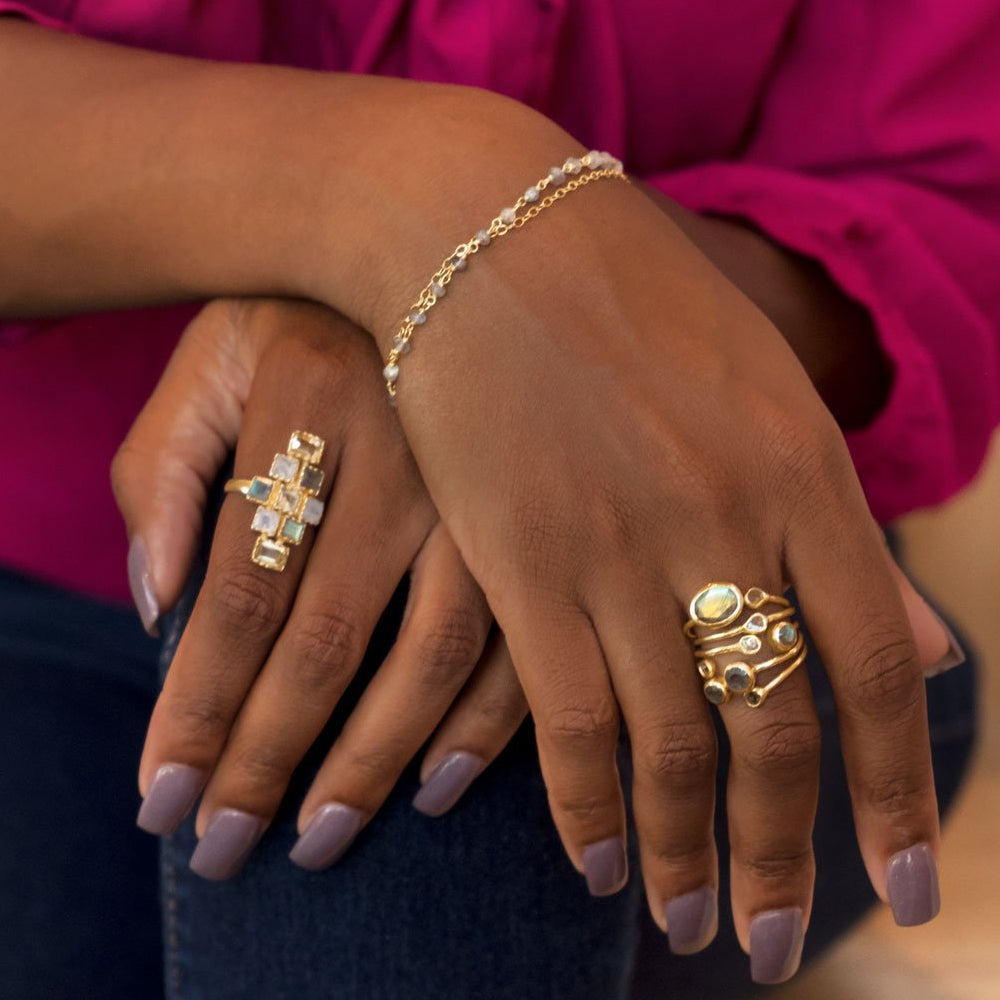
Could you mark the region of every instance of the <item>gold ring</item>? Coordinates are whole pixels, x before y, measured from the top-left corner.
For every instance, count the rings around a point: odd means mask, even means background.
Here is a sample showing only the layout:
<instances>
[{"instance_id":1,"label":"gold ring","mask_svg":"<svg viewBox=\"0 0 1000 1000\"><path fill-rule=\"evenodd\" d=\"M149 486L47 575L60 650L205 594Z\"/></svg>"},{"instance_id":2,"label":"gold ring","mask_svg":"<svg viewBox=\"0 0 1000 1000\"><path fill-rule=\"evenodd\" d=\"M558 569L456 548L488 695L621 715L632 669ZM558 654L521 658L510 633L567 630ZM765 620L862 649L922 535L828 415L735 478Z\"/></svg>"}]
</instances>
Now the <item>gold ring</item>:
<instances>
[{"instance_id":1,"label":"gold ring","mask_svg":"<svg viewBox=\"0 0 1000 1000\"><path fill-rule=\"evenodd\" d=\"M252 560L263 568L280 572L286 567L290 546L302 542L306 527L318 525L323 515L324 504L317 496L323 483L324 473L319 467L325 445L324 439L303 431L294 431L290 437L287 453L275 454L268 476L256 476L251 479L229 479L224 487L225 493L238 493L258 505L250 529L259 533L252 552Z\"/></svg>"},{"instance_id":2,"label":"gold ring","mask_svg":"<svg viewBox=\"0 0 1000 1000\"><path fill-rule=\"evenodd\" d=\"M754 709L763 705L770 692L794 672L805 660L807 652L800 625L794 618L795 610L786 598L772 595L755 585L742 592L735 584L713 582L699 590L691 600L689 608L690 617L684 627L685 634L692 641L705 696L711 704L722 705L729 701L733 693L740 694L747 705ZM762 684L760 675L775 669L779 672Z\"/></svg>"}]
</instances>

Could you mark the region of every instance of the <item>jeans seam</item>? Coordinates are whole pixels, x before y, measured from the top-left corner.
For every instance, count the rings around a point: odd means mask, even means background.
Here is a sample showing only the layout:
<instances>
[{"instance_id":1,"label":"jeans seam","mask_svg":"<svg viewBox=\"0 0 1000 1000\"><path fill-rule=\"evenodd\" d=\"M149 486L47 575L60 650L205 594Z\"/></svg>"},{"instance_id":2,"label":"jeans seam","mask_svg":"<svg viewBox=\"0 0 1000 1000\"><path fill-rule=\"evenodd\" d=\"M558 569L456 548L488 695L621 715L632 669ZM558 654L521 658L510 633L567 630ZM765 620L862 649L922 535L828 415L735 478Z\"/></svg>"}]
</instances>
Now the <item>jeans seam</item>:
<instances>
[{"instance_id":1,"label":"jeans seam","mask_svg":"<svg viewBox=\"0 0 1000 1000\"><path fill-rule=\"evenodd\" d=\"M164 837L161 842L160 854L164 937L164 971L165 991L167 1000L181 1000L181 969L178 910L178 890L177 869L173 837Z\"/></svg>"}]
</instances>

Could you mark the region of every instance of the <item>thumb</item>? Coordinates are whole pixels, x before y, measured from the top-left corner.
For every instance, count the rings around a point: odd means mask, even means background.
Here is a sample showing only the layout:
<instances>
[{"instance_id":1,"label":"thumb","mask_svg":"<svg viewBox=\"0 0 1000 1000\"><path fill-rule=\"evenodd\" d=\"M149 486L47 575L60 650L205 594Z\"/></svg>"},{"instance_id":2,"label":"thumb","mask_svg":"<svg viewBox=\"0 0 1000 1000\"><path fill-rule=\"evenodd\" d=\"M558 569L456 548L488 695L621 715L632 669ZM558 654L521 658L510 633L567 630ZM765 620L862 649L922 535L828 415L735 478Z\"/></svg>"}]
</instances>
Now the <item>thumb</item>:
<instances>
[{"instance_id":1,"label":"thumb","mask_svg":"<svg viewBox=\"0 0 1000 1000\"><path fill-rule=\"evenodd\" d=\"M157 634L160 614L177 602L189 572L201 534L207 492L236 441L252 376L254 354L240 323L246 311L229 299L209 303L187 326L156 389L140 413L111 463L111 481L116 500L124 519L129 540L128 574L133 596L143 624L151 634Z\"/></svg>"},{"instance_id":2,"label":"thumb","mask_svg":"<svg viewBox=\"0 0 1000 1000\"><path fill-rule=\"evenodd\" d=\"M963 663L966 656L954 633L918 592L894 558L889 554L890 565L900 592L915 641L919 658L925 677L935 676Z\"/></svg>"}]
</instances>

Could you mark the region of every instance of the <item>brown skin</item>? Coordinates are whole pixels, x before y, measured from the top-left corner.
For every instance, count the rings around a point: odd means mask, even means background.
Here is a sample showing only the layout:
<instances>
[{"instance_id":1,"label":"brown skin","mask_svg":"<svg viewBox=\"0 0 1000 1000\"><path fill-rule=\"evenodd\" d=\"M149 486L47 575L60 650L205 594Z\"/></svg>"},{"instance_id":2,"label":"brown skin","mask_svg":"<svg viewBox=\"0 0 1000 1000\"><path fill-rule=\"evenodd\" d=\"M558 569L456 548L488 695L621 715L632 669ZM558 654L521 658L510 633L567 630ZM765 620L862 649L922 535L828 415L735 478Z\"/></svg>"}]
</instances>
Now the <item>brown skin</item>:
<instances>
[{"instance_id":1,"label":"brown skin","mask_svg":"<svg viewBox=\"0 0 1000 1000\"><path fill-rule=\"evenodd\" d=\"M718 224L689 225L694 242L637 188L609 180L577 193L471 265L404 361L399 393L401 424L434 504L503 630L533 716L555 823L577 868L585 845L624 833L624 810L613 755L620 718L630 727L636 775L635 816L650 907L662 927L664 901L717 880L712 835L715 736L679 626L688 596L709 578L796 589L834 687L859 841L875 889L885 897L885 866L893 851L939 839L919 660L903 601L835 422L811 382L827 389L837 408L853 364L878 356L870 331L849 318L845 352L835 321L818 341L810 332L825 302L847 318L853 313L813 269L762 245L742 263ZM0 29L0 91L25 95L0 106L0 132L16 139L0 164L0 313L34 314L203 296L273 293L314 298L373 332L382 349L430 267L510 197L510 178L536 178L545 165L583 151L562 130L527 108L485 92L388 80L196 63L5 25ZM782 906L810 907L813 876L811 837L818 769L818 727L804 671L780 688L780 712L729 705L722 711L733 746L729 810L736 926L745 948L753 914ZM864 422L883 396L875 363L872 392L844 422ZM814 366L808 375L789 344ZM695 245L718 255L718 268Z\"/></svg>"}]
</instances>

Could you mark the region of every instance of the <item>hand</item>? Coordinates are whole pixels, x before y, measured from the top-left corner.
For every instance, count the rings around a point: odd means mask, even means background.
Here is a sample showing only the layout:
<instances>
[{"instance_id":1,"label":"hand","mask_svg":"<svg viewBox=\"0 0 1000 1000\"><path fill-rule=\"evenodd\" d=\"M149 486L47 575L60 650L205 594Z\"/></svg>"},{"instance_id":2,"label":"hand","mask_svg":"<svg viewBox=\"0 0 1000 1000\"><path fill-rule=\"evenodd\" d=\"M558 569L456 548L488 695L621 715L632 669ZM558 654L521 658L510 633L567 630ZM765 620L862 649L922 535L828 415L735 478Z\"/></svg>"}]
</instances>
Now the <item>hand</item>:
<instances>
[{"instance_id":1,"label":"hand","mask_svg":"<svg viewBox=\"0 0 1000 1000\"><path fill-rule=\"evenodd\" d=\"M475 775L498 754L527 714L503 639L488 637L492 616L426 495L393 413L382 398L378 359L370 342L347 322L323 307L294 302L217 300L206 307L188 327L160 384L115 459L112 480L134 545L141 548L150 597L168 608L179 595L200 535L206 491L235 443L237 476L265 474L296 428L324 437L323 522L292 550L284 573L269 572L251 562L253 506L237 494L226 499L213 542L207 577L153 713L140 768L140 827L163 835L177 826L204 788L196 826L200 841L191 866L209 879L234 875L273 817L296 766L322 729L361 661L376 622L404 574L411 573L409 601L398 639L336 740L303 802L293 860L312 870L333 863L384 800L406 765L433 733L422 767L423 787L414 804L434 816L448 809Z\"/></svg>"},{"instance_id":2,"label":"hand","mask_svg":"<svg viewBox=\"0 0 1000 1000\"><path fill-rule=\"evenodd\" d=\"M633 803L651 914L679 952L698 950L714 935L716 859L712 833L716 747L710 713L682 626L691 596L708 581L728 580L782 594L791 583L833 685L860 847L874 887L903 923L923 921L936 913L934 861L939 832L931 766L920 657L880 533L869 513L840 432L779 332L635 188L603 181L573 195L476 257L419 329L398 380L399 415L433 499L505 633L533 715L553 814L568 855L596 895L614 892L625 883L624 808L614 756L621 716L630 732L634 768ZM755 712L737 700L720 709L733 747L728 791L733 903L737 932L760 981L780 981L794 973L809 915L814 874L811 834L817 793L820 733L805 671L798 670ZM942 653L946 641L938 628L931 655Z\"/></svg>"}]
</instances>

